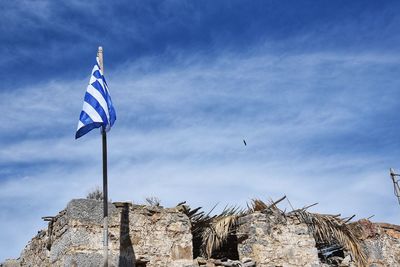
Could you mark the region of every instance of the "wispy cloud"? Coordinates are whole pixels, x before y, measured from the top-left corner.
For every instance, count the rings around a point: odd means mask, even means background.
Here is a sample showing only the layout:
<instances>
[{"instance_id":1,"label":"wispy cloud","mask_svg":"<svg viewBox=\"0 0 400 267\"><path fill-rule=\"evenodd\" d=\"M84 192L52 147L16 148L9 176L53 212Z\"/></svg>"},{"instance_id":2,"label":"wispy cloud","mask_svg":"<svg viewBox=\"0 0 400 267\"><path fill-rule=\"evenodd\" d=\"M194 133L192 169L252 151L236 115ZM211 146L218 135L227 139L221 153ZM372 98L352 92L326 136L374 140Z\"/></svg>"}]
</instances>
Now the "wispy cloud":
<instances>
[{"instance_id":1,"label":"wispy cloud","mask_svg":"<svg viewBox=\"0 0 400 267\"><path fill-rule=\"evenodd\" d=\"M290 1L271 2L253 1L251 5L244 1L215 2L215 1L190 2L162 1L120 1L111 5L108 1L98 1L94 4L75 0L60 3L45 1L3 1L0 6L4 11L0 21L1 28L0 65L6 72L0 72L1 90L13 89L15 85L23 87L31 80L46 81L50 79L81 78L86 62L91 60L92 51L100 44L108 48L108 56L117 66L131 59L139 59L157 55L169 55L168 61L174 61L174 51L179 51L186 57L201 52L217 56L222 51L231 51L239 53L265 43L279 54L337 50L346 51L397 51L399 39L397 31L400 21L397 15L398 3L389 1L382 3L329 1L322 3L294 3Z\"/></svg>"},{"instance_id":2,"label":"wispy cloud","mask_svg":"<svg viewBox=\"0 0 400 267\"><path fill-rule=\"evenodd\" d=\"M128 63L120 68L108 71L111 93L117 109L117 123L109 135L110 196L113 200L130 199L140 203L146 196L157 195L168 207L182 200L209 208L215 203L244 205L251 197L278 197L286 193L294 205L300 206L319 201L316 211L350 215L354 213L361 217L373 215L380 221L398 222L396 216L398 210L387 173L388 168L395 165L398 152L388 153L389 149L399 148L399 142L382 142L394 136L375 129L375 125L381 125L380 118L395 111L398 84L390 70L397 67L398 55L359 54L355 55L325 53L275 56L267 51L238 55L224 54L212 60L203 60L201 55L157 69L157 58L148 58L146 65L155 72L143 72L141 61ZM0 223L2 229L10 229L1 233L2 247L9 243L10 233L14 233L15 245L2 252L2 257L16 256L24 244L38 229L41 216L54 213L63 208L69 199L84 196L92 188L101 183L100 154L100 135L94 131L75 142L73 136L86 80L63 82L55 81L12 92L0 92L3 130L1 136L0 160L5 169L1 183L0 198L3 219ZM30 229L20 233L15 226L17 216L20 227ZM379 150L368 142L375 142L382 146ZM28 173L22 170L27 163L30 167ZM248 146L243 146L242 139L247 139ZM356 146L357 141L366 145Z\"/></svg>"}]
</instances>

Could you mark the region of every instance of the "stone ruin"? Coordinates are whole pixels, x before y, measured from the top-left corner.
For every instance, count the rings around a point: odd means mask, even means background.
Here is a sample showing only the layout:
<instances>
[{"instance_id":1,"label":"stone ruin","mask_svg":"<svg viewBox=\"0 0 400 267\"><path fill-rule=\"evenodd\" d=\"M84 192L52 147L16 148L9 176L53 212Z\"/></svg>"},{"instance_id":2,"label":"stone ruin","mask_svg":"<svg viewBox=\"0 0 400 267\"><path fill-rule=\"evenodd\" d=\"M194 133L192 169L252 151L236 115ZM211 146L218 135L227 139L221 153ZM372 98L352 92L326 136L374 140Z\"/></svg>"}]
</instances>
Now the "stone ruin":
<instances>
[{"instance_id":1,"label":"stone ruin","mask_svg":"<svg viewBox=\"0 0 400 267\"><path fill-rule=\"evenodd\" d=\"M174 209L165 209L157 207L133 205L129 203L115 203L109 205L109 266L134 266L138 267L147 266L165 266L178 267L190 265L193 261L192 254L192 236L190 230L190 222L187 216ZM101 201L85 199L77 199L71 201L64 210L50 220L48 229L40 231L28 244L22 252L17 266L101 266L103 258L102 241L102 226L103 206Z\"/></svg>"},{"instance_id":2,"label":"stone ruin","mask_svg":"<svg viewBox=\"0 0 400 267\"><path fill-rule=\"evenodd\" d=\"M220 266L243 267L268 267L277 266L288 267L369 266L373 267L388 266L400 266L400 226L375 223L365 220L350 223L346 220L340 220L335 216L330 215L306 214L305 208L287 213L278 209L275 204L256 206L245 212L228 213L223 217L211 217L198 212L199 209L191 210L183 203L174 208L165 208L158 206L135 205L131 203L117 202L109 205L109 266L164 267L213 267ZM71 201L64 210L54 217L44 217L49 223L48 228L40 231L27 245L18 259L8 260L0 265L5 267L26 266L101 266L103 257L102 238L102 201L87 199L77 199ZM196 227L204 223L216 226L213 230ZM332 228L335 232L324 224L340 222L338 228ZM217 235L222 228L225 236ZM318 225L320 219L323 225Z\"/></svg>"}]
</instances>

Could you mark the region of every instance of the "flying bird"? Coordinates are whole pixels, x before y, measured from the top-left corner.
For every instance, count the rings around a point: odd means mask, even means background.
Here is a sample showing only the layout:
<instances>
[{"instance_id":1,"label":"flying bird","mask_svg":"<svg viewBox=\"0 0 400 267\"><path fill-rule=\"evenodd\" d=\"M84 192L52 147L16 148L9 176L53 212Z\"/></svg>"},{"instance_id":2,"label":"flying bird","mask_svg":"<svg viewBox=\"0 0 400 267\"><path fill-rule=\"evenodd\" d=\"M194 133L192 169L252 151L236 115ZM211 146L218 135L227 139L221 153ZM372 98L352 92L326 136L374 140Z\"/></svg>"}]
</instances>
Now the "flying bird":
<instances>
[{"instance_id":1,"label":"flying bird","mask_svg":"<svg viewBox=\"0 0 400 267\"><path fill-rule=\"evenodd\" d=\"M246 147L247 145L247 144L245 140L243 138L243 142Z\"/></svg>"}]
</instances>

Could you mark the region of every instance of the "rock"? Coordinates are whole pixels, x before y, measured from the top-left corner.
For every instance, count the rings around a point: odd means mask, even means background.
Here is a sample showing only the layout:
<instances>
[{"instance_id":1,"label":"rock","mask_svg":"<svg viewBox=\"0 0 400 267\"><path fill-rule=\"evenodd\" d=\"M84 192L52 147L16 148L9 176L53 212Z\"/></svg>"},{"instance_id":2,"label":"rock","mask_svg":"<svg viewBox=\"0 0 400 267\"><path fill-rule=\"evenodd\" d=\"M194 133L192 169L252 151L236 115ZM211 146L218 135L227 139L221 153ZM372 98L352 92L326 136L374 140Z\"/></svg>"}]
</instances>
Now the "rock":
<instances>
[{"instance_id":1,"label":"rock","mask_svg":"<svg viewBox=\"0 0 400 267\"><path fill-rule=\"evenodd\" d=\"M201 257L197 257L196 260L199 265L206 265L207 264L207 260L205 258Z\"/></svg>"},{"instance_id":2,"label":"rock","mask_svg":"<svg viewBox=\"0 0 400 267\"><path fill-rule=\"evenodd\" d=\"M0 267L17 267L21 266L20 264L20 260L18 259L6 259L4 263L0 264Z\"/></svg>"},{"instance_id":3,"label":"rock","mask_svg":"<svg viewBox=\"0 0 400 267\"><path fill-rule=\"evenodd\" d=\"M367 259L369 266L400 266L400 227L395 225L375 223L373 223L368 220L361 220L351 224L351 226L357 234L357 237L363 241L363 247L366 253Z\"/></svg>"},{"instance_id":4,"label":"rock","mask_svg":"<svg viewBox=\"0 0 400 267\"><path fill-rule=\"evenodd\" d=\"M328 259L328 263L329 263L336 266L340 264L343 260L343 258L338 256L334 256L329 258Z\"/></svg>"},{"instance_id":5,"label":"rock","mask_svg":"<svg viewBox=\"0 0 400 267\"><path fill-rule=\"evenodd\" d=\"M250 261L243 263L242 266L245 267L255 267L256 265L256 263L252 261Z\"/></svg>"},{"instance_id":6,"label":"rock","mask_svg":"<svg viewBox=\"0 0 400 267\"><path fill-rule=\"evenodd\" d=\"M352 260L351 255L347 255L341 262L341 263L338 265L342 267L346 267L350 266L350 264Z\"/></svg>"},{"instance_id":7,"label":"rock","mask_svg":"<svg viewBox=\"0 0 400 267\"><path fill-rule=\"evenodd\" d=\"M242 260L242 263L252 262L252 259L247 257L243 257L245 258L242 258L241 262Z\"/></svg>"}]
</instances>

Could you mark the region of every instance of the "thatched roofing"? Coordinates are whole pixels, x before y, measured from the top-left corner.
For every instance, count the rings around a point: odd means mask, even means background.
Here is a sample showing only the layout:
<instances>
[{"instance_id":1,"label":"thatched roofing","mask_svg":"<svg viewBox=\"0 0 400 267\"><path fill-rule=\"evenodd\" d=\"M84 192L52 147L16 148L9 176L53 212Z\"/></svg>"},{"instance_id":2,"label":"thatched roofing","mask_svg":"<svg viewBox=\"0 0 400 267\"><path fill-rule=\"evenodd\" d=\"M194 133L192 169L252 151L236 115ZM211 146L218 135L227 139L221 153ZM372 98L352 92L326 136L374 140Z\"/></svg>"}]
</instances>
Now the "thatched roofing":
<instances>
[{"instance_id":1,"label":"thatched roofing","mask_svg":"<svg viewBox=\"0 0 400 267\"><path fill-rule=\"evenodd\" d=\"M194 241L194 250L198 249L198 255L209 258L227 242L229 236L236 234L236 230L238 226L239 219L244 216L256 212L261 212L267 214L273 214L282 218L281 223L285 223L288 217L298 220L299 223L305 223L318 244L333 245L338 245L351 254L358 266L366 266L366 257L361 245L361 241L356 236L349 224L350 219L344 219L339 217L339 215L329 215L313 213L307 211L307 207L289 212L284 212L277 207L277 204L286 198L284 197L276 201L268 204L259 199L253 199L245 210L236 207L226 208L219 214L211 216L210 212L206 214L200 208L192 209L184 203L180 203L180 208L190 219L192 223L192 230Z\"/></svg>"}]
</instances>

